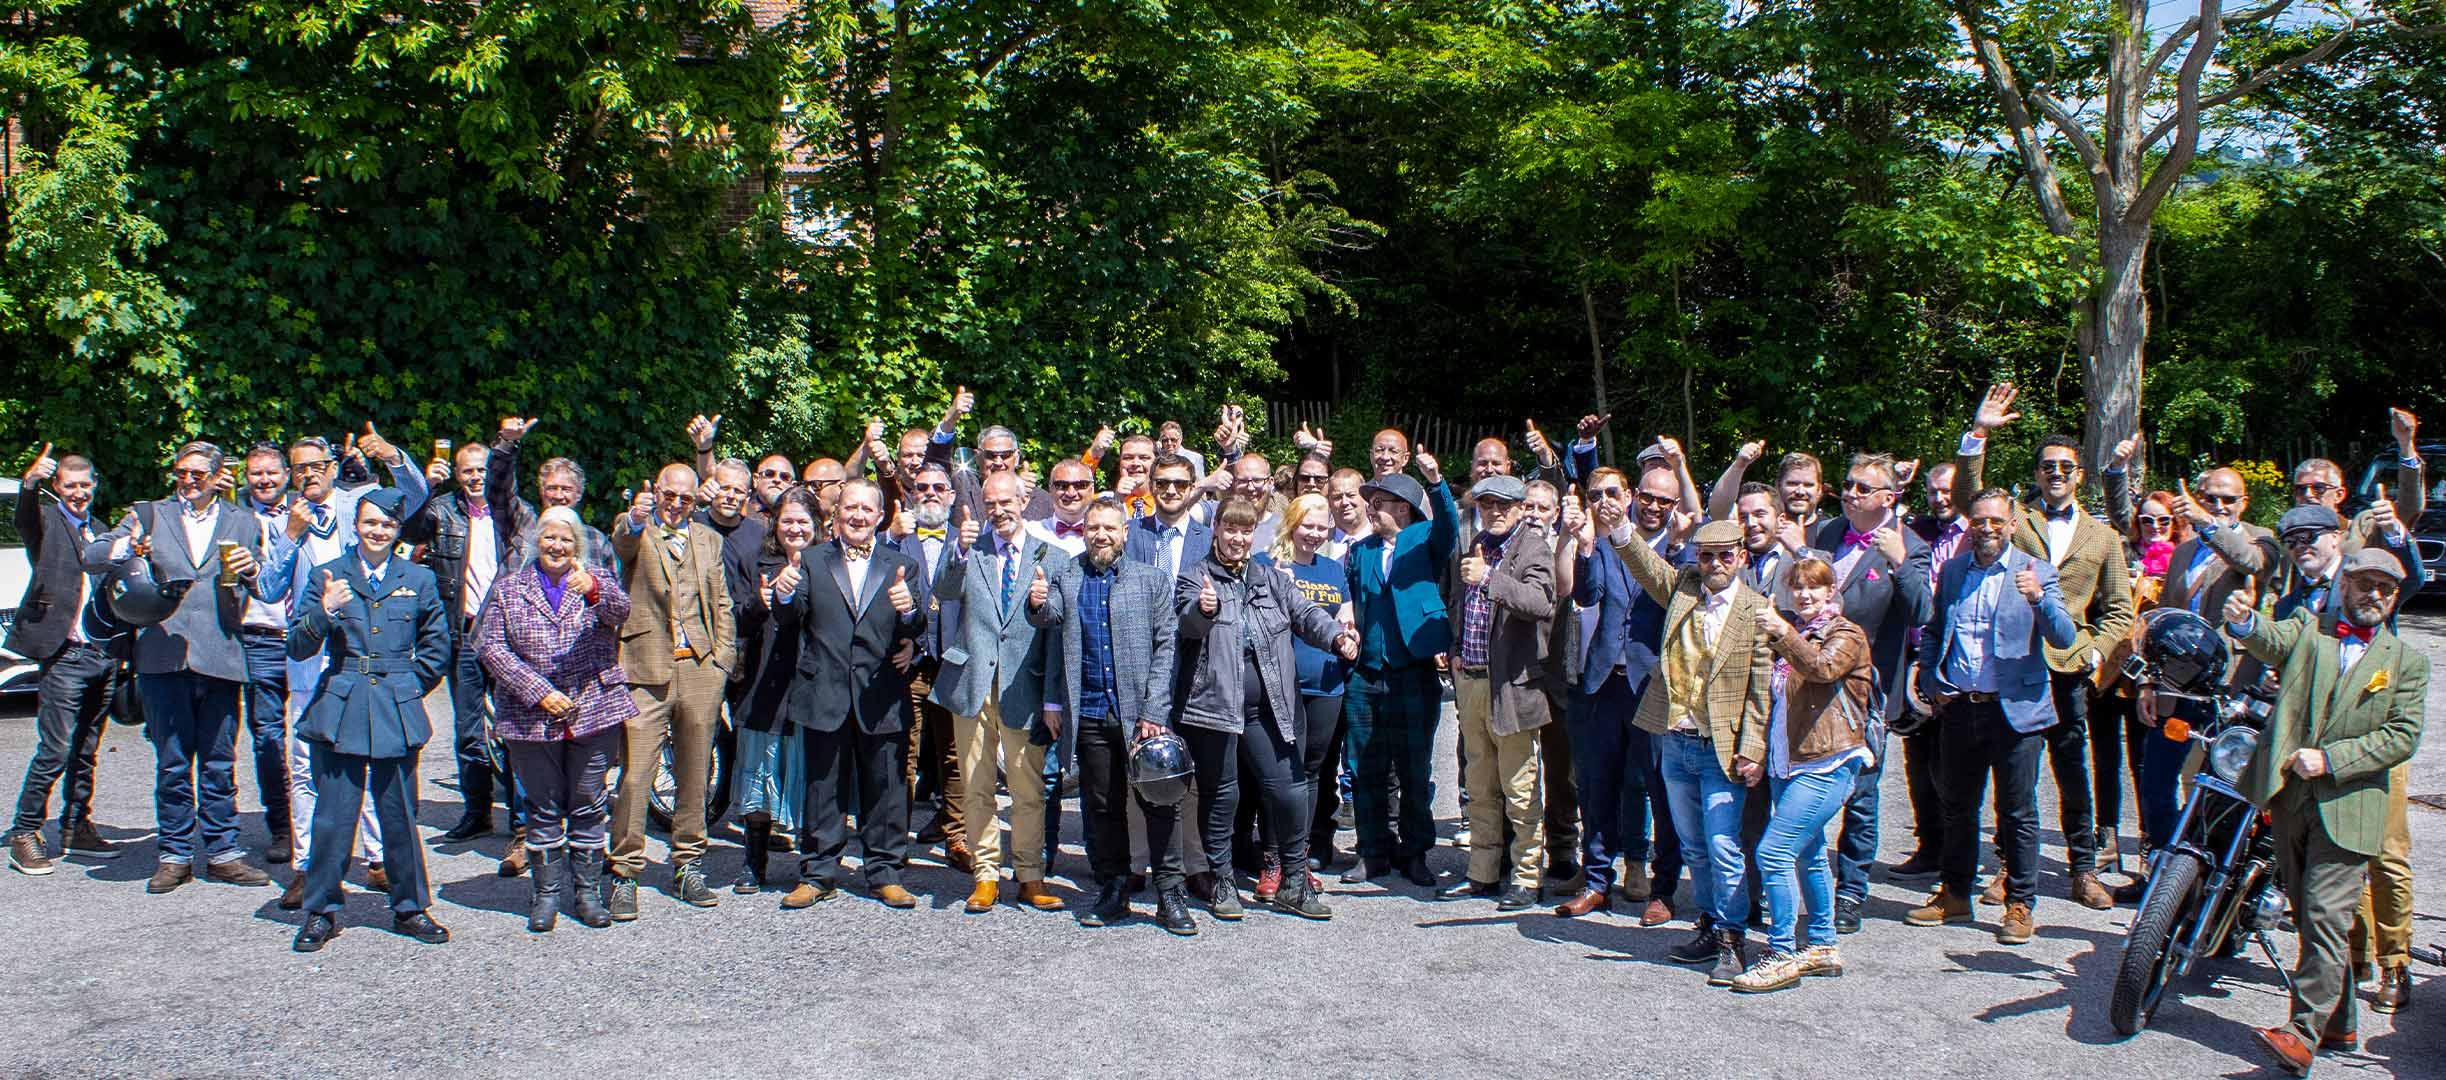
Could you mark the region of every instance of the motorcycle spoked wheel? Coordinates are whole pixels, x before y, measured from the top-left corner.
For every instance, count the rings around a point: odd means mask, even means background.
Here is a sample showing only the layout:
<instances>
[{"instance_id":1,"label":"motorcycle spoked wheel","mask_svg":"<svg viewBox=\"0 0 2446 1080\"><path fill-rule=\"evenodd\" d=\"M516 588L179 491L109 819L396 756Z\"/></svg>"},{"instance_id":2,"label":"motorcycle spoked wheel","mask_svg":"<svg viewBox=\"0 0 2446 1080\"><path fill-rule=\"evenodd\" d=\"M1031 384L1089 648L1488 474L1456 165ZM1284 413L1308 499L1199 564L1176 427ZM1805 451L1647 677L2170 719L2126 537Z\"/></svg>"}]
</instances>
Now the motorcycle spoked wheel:
<instances>
[{"instance_id":1,"label":"motorcycle spoked wheel","mask_svg":"<svg viewBox=\"0 0 2446 1080\"><path fill-rule=\"evenodd\" d=\"M2173 960L2168 948L2174 936L2187 923L2199 901L2204 869L2198 859L2183 853L2170 853L2155 873L2160 876L2128 934L2109 1009L2110 1022L2121 1037L2134 1035L2149 1023L2171 981Z\"/></svg>"},{"instance_id":2,"label":"motorcycle spoked wheel","mask_svg":"<svg viewBox=\"0 0 2446 1080\"><path fill-rule=\"evenodd\" d=\"M676 796L676 783L671 742L666 735L659 745L653 764L654 772L646 800L651 829L667 835L671 832ZM727 740L716 738L713 750L706 800L705 822L709 832L729 809L731 756ZM615 768L607 779L610 790L617 791L623 769Z\"/></svg>"}]
</instances>

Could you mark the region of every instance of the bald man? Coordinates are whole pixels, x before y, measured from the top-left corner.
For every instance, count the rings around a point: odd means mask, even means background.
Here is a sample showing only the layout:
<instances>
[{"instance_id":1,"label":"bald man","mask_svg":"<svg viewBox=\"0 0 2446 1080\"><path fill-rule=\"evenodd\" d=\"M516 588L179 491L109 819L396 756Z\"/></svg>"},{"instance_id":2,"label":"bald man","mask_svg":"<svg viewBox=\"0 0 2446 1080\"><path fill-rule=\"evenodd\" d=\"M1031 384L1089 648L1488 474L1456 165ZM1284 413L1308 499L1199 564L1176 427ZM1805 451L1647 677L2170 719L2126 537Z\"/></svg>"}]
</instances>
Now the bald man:
<instances>
[{"instance_id":1,"label":"bald man","mask_svg":"<svg viewBox=\"0 0 2446 1080\"><path fill-rule=\"evenodd\" d=\"M1370 456L1371 470L1370 479L1379 479L1404 472L1413 456L1409 438L1398 429L1386 428L1378 432L1371 441Z\"/></svg>"},{"instance_id":2,"label":"bald man","mask_svg":"<svg viewBox=\"0 0 2446 1080\"><path fill-rule=\"evenodd\" d=\"M637 879L643 868L646 803L663 743L670 742L676 787L670 843L674 896L697 907L715 906L701 862L707 847L706 802L714 732L729 672L736 667L735 621L725 573L722 534L691 517L699 484L695 470L681 463L663 467L654 484L615 525L611 538L632 608L620 632L619 662L640 713L626 722L624 770L616 801L607 905L616 921L637 918Z\"/></svg>"},{"instance_id":3,"label":"bald man","mask_svg":"<svg viewBox=\"0 0 2446 1080\"><path fill-rule=\"evenodd\" d=\"M839 460L826 457L810 461L803 472L803 483L815 492L825 520L819 523L819 541L829 535L831 522L837 509L841 484L848 478L845 466Z\"/></svg>"}]
</instances>

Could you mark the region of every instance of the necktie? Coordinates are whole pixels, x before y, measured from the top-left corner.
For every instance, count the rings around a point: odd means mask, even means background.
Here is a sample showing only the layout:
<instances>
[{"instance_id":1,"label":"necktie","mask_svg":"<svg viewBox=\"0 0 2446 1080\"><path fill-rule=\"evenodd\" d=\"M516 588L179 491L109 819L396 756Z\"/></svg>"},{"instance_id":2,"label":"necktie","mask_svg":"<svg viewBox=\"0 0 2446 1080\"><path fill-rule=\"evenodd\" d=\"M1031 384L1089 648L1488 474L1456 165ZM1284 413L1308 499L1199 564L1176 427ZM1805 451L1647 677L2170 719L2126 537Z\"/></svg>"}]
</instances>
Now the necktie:
<instances>
[{"instance_id":1,"label":"necktie","mask_svg":"<svg viewBox=\"0 0 2446 1080\"><path fill-rule=\"evenodd\" d=\"M686 533L665 525L660 527L660 534L666 548L675 562L684 560Z\"/></svg>"},{"instance_id":2,"label":"necktie","mask_svg":"<svg viewBox=\"0 0 2446 1080\"><path fill-rule=\"evenodd\" d=\"M1004 540L1000 545L1003 571L1002 575L1001 596L1002 606L1007 610L1012 600L1016 578L1018 560L1016 556L1015 546Z\"/></svg>"}]
</instances>

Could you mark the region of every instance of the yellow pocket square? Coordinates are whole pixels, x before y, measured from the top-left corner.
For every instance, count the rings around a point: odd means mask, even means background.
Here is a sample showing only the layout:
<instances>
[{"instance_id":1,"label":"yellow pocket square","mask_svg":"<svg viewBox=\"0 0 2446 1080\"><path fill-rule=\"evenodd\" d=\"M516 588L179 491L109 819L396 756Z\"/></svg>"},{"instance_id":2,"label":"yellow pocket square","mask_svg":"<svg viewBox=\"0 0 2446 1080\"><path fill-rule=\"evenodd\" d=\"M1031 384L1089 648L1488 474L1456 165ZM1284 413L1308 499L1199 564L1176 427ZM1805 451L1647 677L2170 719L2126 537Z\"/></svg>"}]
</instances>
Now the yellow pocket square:
<instances>
[{"instance_id":1,"label":"yellow pocket square","mask_svg":"<svg viewBox=\"0 0 2446 1080\"><path fill-rule=\"evenodd\" d=\"M2390 671L2382 669L2374 674L2363 690L2365 694L2372 694L2386 690L2391 684Z\"/></svg>"}]
</instances>

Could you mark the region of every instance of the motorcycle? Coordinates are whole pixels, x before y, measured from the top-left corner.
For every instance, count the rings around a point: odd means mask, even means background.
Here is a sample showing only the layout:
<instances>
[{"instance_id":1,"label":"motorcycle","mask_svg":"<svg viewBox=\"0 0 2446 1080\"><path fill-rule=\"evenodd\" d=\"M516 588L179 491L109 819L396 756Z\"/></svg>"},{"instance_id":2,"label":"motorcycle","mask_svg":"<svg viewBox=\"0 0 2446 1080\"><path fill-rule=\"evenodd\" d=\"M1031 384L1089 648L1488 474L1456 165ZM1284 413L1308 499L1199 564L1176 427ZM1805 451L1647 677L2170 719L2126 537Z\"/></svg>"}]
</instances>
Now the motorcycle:
<instances>
[{"instance_id":1,"label":"motorcycle","mask_svg":"<svg viewBox=\"0 0 2446 1080\"><path fill-rule=\"evenodd\" d=\"M2169 841L2153 854L2147 888L2126 939L2108 1014L2117 1033L2130 1037L2148 1024L2175 984L2206 960L2234 958L2254 942L2290 987L2290 979L2268 936L2285 922L2288 902L2277 880L2273 835L2268 814L2235 786L2256 752L2274 702L2259 688L2224 689L2228 650L2221 636L2200 617L2186 611L2159 609L2148 614L2151 622L2142 651L2126 662L2125 670L2140 690L2174 706L2161 731L2170 739L2205 744L2204 761Z\"/></svg>"},{"instance_id":2,"label":"motorcycle","mask_svg":"<svg viewBox=\"0 0 2446 1080\"><path fill-rule=\"evenodd\" d=\"M738 738L727 707L717 721L706 800L705 823L710 831L721 819L731 805L732 760ZM667 733L658 745L653 764L653 779L645 802L651 828L667 835L671 831L677 789L672 742ZM488 694L481 706L486 736L482 741L484 755L499 775L506 777L511 773L502 741L492 733L493 706ZM606 789L617 793L625 767L616 763L606 776Z\"/></svg>"}]
</instances>

